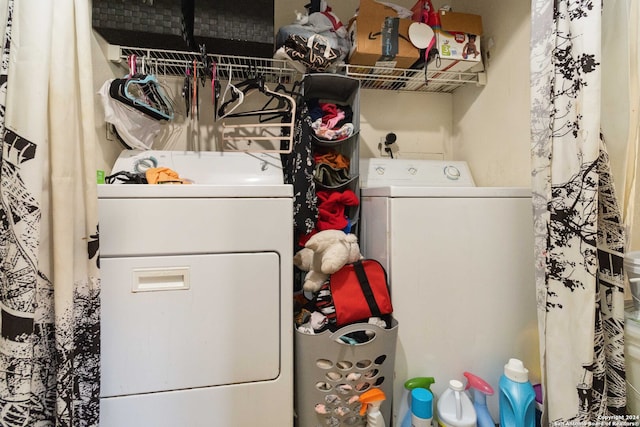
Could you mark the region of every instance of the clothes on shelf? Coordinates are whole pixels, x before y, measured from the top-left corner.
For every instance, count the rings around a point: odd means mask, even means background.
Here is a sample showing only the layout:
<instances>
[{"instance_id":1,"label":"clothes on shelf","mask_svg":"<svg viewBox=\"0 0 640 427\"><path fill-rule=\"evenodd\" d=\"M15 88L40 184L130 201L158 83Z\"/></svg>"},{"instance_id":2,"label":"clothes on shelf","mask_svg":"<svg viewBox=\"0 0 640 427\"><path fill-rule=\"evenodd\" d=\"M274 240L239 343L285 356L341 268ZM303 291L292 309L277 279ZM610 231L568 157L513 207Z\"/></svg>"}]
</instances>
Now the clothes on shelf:
<instances>
[{"instance_id":1,"label":"clothes on shelf","mask_svg":"<svg viewBox=\"0 0 640 427\"><path fill-rule=\"evenodd\" d=\"M321 139L330 141L343 140L354 134L353 115L353 109L348 105L343 105L327 102L322 102L317 99L311 99L307 102L312 122L312 126L316 136Z\"/></svg>"}]
</instances>

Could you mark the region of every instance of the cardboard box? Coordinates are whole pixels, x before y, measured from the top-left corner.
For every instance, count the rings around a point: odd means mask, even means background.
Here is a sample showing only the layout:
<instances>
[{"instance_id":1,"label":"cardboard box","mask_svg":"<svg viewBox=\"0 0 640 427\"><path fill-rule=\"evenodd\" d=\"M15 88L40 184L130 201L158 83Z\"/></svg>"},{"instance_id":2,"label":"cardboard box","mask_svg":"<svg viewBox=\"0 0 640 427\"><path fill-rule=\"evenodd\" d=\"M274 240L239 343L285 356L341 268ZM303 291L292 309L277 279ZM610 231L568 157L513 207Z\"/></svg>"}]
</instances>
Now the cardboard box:
<instances>
[{"instance_id":1,"label":"cardboard box","mask_svg":"<svg viewBox=\"0 0 640 427\"><path fill-rule=\"evenodd\" d=\"M409 40L408 29L413 21L409 19L403 19L397 18L397 12L392 8L379 3L373 0L360 0L358 15L349 25L349 35L352 45L348 61L351 64L371 66L380 66L400 68L410 68L419 58L419 51ZM383 29L386 17L393 17L397 28L397 36L393 36L393 55L385 55L388 45L383 46Z\"/></svg>"},{"instance_id":2,"label":"cardboard box","mask_svg":"<svg viewBox=\"0 0 640 427\"><path fill-rule=\"evenodd\" d=\"M467 71L483 71L480 40L483 30L481 17L477 15L443 11L439 11L440 27L434 29L436 36L436 47L439 53L439 61L431 61L428 67L431 69L462 72Z\"/></svg>"}]
</instances>

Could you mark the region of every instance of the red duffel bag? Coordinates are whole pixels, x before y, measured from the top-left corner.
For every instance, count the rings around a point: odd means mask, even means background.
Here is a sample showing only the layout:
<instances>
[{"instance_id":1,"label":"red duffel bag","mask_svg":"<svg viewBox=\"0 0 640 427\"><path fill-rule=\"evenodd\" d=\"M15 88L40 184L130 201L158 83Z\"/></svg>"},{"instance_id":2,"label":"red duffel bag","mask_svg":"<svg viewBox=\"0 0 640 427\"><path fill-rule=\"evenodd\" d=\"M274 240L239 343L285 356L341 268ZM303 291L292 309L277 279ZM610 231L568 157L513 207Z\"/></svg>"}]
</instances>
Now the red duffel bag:
<instances>
[{"instance_id":1,"label":"red duffel bag","mask_svg":"<svg viewBox=\"0 0 640 427\"><path fill-rule=\"evenodd\" d=\"M386 272L381 264L375 260L365 259L347 265L331 275L329 286L335 308L336 320L336 325L340 326L355 322L366 321L371 317L382 317L393 312Z\"/></svg>"}]
</instances>

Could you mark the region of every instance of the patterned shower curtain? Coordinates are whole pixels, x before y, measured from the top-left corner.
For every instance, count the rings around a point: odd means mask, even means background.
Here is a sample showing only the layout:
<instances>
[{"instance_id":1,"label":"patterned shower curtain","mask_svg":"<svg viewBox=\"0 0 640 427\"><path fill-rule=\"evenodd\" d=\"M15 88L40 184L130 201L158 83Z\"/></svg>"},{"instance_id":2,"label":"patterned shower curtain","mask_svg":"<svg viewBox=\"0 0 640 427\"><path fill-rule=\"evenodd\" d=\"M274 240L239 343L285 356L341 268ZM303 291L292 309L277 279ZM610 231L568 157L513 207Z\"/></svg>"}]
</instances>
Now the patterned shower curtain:
<instances>
[{"instance_id":1,"label":"patterned shower curtain","mask_svg":"<svg viewBox=\"0 0 640 427\"><path fill-rule=\"evenodd\" d=\"M0 66L0 300L0 426L94 426L98 424L99 400L99 302L97 215L93 81L92 77L90 0L0 0L2 59Z\"/></svg>"},{"instance_id":2,"label":"patterned shower curtain","mask_svg":"<svg viewBox=\"0 0 640 427\"><path fill-rule=\"evenodd\" d=\"M536 241L536 280L543 383L546 408L545 415L550 425L597 425L589 423L599 421L608 425L607 416L624 414L626 403L623 331L624 325L624 304L622 259L625 246L624 230L609 169L607 151L600 130L600 41L602 0L532 0L531 74L532 94L531 124L532 134L532 171Z\"/></svg>"}]
</instances>

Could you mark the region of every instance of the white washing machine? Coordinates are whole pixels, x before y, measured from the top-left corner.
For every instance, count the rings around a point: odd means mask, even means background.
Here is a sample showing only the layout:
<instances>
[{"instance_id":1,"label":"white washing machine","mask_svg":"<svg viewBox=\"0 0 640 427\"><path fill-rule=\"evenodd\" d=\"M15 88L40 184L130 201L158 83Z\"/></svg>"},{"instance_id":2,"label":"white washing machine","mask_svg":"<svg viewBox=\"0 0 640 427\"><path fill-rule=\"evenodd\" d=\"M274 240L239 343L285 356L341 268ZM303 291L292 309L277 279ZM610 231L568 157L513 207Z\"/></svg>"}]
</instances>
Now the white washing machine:
<instances>
[{"instance_id":1,"label":"white washing machine","mask_svg":"<svg viewBox=\"0 0 640 427\"><path fill-rule=\"evenodd\" d=\"M289 426L293 421L292 300L292 187L283 183L279 158L265 154L202 152L124 151L114 166L113 172L155 165L169 167L195 184L175 185L114 184L99 186L100 243L102 288L101 301L101 427L134 427Z\"/></svg>"},{"instance_id":2,"label":"white washing machine","mask_svg":"<svg viewBox=\"0 0 640 427\"><path fill-rule=\"evenodd\" d=\"M532 205L530 190L522 188L496 188L476 187L466 162L393 159L366 159L361 164L362 188L361 192L362 244L364 255L380 261L388 271L395 317L399 322L393 409L396 421L405 379L422 376L433 376L436 382L432 389L439 397L453 378L464 382L463 372L468 371L483 378L493 387L495 394L486 399L494 421L498 421L498 383L505 363L512 357L520 358L530 370L532 379L539 378L539 367L534 260Z\"/></svg>"}]
</instances>

